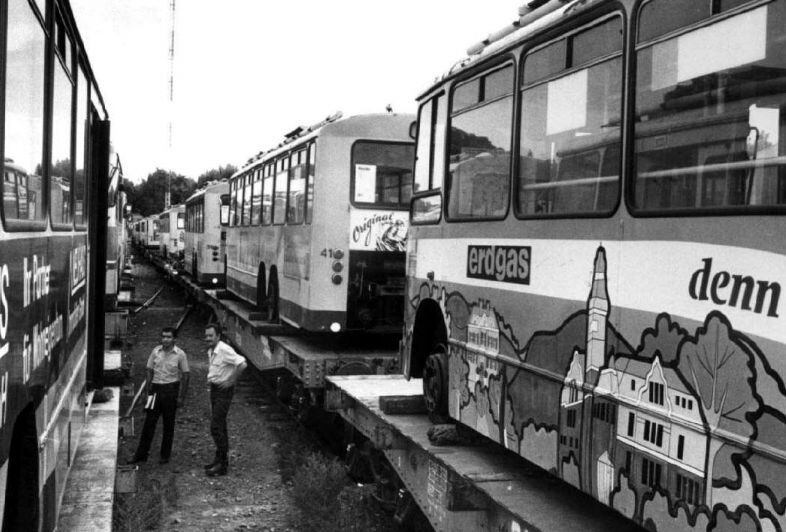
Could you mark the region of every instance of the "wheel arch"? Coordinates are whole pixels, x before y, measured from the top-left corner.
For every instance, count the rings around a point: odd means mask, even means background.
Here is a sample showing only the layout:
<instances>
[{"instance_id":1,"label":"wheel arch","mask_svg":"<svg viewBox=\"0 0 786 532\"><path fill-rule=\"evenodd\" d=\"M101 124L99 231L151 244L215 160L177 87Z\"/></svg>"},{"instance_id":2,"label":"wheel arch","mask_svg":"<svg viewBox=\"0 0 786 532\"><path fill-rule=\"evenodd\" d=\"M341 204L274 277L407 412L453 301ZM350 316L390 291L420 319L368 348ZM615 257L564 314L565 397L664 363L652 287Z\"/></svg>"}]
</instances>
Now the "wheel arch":
<instances>
[{"instance_id":1,"label":"wheel arch","mask_svg":"<svg viewBox=\"0 0 786 532\"><path fill-rule=\"evenodd\" d=\"M448 338L444 316L438 303L432 299L425 299L419 306L415 318L410 353L410 376L417 378L422 377L426 359L438 346L447 350Z\"/></svg>"}]
</instances>

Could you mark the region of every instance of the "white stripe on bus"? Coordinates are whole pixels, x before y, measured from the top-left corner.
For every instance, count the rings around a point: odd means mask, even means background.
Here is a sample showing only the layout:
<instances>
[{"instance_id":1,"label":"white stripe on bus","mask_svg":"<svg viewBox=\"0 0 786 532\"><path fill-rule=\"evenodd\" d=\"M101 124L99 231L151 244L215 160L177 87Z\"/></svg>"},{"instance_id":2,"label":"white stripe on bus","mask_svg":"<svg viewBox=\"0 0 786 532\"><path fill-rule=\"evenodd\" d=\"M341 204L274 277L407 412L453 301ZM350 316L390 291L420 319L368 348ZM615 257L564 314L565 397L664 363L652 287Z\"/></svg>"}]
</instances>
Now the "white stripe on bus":
<instances>
[{"instance_id":1,"label":"white stripe on bus","mask_svg":"<svg viewBox=\"0 0 786 532\"><path fill-rule=\"evenodd\" d=\"M607 287L611 306L655 313L667 312L673 315L701 321L713 310L723 311L737 329L782 343L786 343L786 331L782 310L779 317L767 317L769 301L759 313L725 305L715 305L711 299L702 301L692 299L688 292L691 277L704 266L703 259L713 258L711 276L719 272L752 277L756 281L778 282L782 288L786 285L786 256L756 249L680 241L614 241L462 238L458 239L418 239L414 273L417 279L424 279L432 272L435 281L505 291L512 294L521 293L585 303L590 292L595 253L600 246L605 247L607 263ZM525 285L467 277L467 250L469 245L502 246L530 246L530 285ZM728 283L724 290L727 294L731 288Z\"/></svg>"}]
</instances>

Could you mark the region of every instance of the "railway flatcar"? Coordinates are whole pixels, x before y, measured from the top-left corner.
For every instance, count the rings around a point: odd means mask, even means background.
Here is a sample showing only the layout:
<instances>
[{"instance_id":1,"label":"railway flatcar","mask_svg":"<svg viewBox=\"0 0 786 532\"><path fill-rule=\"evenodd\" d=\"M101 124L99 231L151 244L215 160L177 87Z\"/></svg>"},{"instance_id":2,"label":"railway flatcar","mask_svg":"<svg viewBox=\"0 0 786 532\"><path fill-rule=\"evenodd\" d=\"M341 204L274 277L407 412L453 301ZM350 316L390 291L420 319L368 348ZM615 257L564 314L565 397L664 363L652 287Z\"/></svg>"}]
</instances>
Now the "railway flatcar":
<instances>
[{"instance_id":1,"label":"railway flatcar","mask_svg":"<svg viewBox=\"0 0 786 532\"><path fill-rule=\"evenodd\" d=\"M61 498L85 420L85 407L88 390L102 386L103 362L107 206L109 193L109 116L67 0L38 1L7 0L0 21L3 97L0 115L4 169L0 215L0 509L3 530L54 530Z\"/></svg>"},{"instance_id":2,"label":"railway flatcar","mask_svg":"<svg viewBox=\"0 0 786 532\"><path fill-rule=\"evenodd\" d=\"M408 264L405 335L402 355L407 375L423 377L426 402L434 418L456 420L542 467L650 530L782 530L786 525L786 315L781 303L786 272L786 0L752 1L667 0L568 1L531 2L536 9L478 46L420 97Z\"/></svg>"},{"instance_id":3,"label":"railway flatcar","mask_svg":"<svg viewBox=\"0 0 786 532\"><path fill-rule=\"evenodd\" d=\"M186 200L184 270L189 273L195 282L212 286L224 286L225 282L226 227L229 219L229 207L228 203L229 183L225 180L207 184Z\"/></svg>"},{"instance_id":4,"label":"railway flatcar","mask_svg":"<svg viewBox=\"0 0 786 532\"><path fill-rule=\"evenodd\" d=\"M308 128L298 128L288 134L281 144L250 159L230 180L230 225L227 229L227 290L256 306L272 321L278 320L306 330L340 332L348 329L397 330L401 325L403 313L404 254L408 225L407 209L411 192L414 147L409 131L414 117L407 115L365 115L343 118L338 114Z\"/></svg>"},{"instance_id":5,"label":"railway flatcar","mask_svg":"<svg viewBox=\"0 0 786 532\"><path fill-rule=\"evenodd\" d=\"M161 256L165 260L173 262L182 259L184 247L185 221L185 205L175 205L167 209L158 216L159 230L159 248Z\"/></svg>"}]
</instances>

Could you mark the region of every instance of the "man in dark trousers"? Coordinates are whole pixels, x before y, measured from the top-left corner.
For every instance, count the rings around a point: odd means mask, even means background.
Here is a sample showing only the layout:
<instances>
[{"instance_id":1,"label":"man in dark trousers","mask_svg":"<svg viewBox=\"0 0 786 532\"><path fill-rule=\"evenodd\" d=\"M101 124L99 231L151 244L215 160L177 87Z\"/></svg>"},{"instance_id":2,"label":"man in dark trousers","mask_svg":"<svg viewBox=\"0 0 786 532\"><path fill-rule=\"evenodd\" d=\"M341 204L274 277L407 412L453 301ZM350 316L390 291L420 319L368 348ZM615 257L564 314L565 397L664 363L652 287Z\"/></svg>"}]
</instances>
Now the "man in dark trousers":
<instances>
[{"instance_id":1,"label":"man in dark trousers","mask_svg":"<svg viewBox=\"0 0 786 532\"><path fill-rule=\"evenodd\" d=\"M207 476L227 475L228 467L228 439L226 418L229 410L234 392L234 387L238 377L247 366L245 359L234 351L229 345L220 340L220 327L216 324L209 324L205 330L205 339L208 345L209 368L207 378L210 390L211 412L211 435L215 443L216 451L214 461L205 466Z\"/></svg>"},{"instance_id":2,"label":"man in dark trousers","mask_svg":"<svg viewBox=\"0 0 786 532\"><path fill-rule=\"evenodd\" d=\"M164 327L161 334L162 343L151 351L147 364L148 397L145 409L146 416L138 447L130 463L134 464L146 461L159 416L163 416L163 431L159 464L168 464L171 454L175 423L175 415L177 407L182 406L187 393L189 377L189 368L186 353L175 345L176 330L171 327Z\"/></svg>"}]
</instances>

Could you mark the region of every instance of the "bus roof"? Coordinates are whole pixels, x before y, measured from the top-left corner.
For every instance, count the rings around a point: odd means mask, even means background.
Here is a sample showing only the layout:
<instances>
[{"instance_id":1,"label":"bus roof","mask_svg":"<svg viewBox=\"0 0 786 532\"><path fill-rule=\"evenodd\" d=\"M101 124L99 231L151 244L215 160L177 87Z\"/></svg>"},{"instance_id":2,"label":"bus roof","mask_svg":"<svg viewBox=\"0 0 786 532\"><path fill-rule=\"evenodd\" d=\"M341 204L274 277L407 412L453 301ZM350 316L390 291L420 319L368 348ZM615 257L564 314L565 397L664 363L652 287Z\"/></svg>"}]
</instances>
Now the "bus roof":
<instances>
[{"instance_id":1,"label":"bus roof","mask_svg":"<svg viewBox=\"0 0 786 532\"><path fill-rule=\"evenodd\" d=\"M416 99L421 100L427 96L436 88L487 58L495 55L505 49L516 45L525 39L555 24L563 18L576 12L608 0L551 0L544 2L535 0L520 8L520 17L510 24L491 34L485 39L474 45L467 50L467 56L454 64L448 71L437 77L427 90Z\"/></svg>"},{"instance_id":2,"label":"bus roof","mask_svg":"<svg viewBox=\"0 0 786 532\"><path fill-rule=\"evenodd\" d=\"M229 192L228 183L228 179L222 179L211 181L206 183L189 197L185 200L184 204L188 205L196 201L205 195L209 191L222 186L226 189L227 193Z\"/></svg>"},{"instance_id":3,"label":"bus roof","mask_svg":"<svg viewBox=\"0 0 786 532\"><path fill-rule=\"evenodd\" d=\"M373 125L380 120L400 122L405 126L415 120L415 116L410 114L388 113L366 114L342 118L342 114L339 112L312 126L305 128L299 127L285 136L285 140L275 147L259 153L251 158L232 175L231 179L243 174L253 168L261 165L294 148L304 145L310 140L318 136L343 136L350 132L361 136L370 134Z\"/></svg>"}]
</instances>

